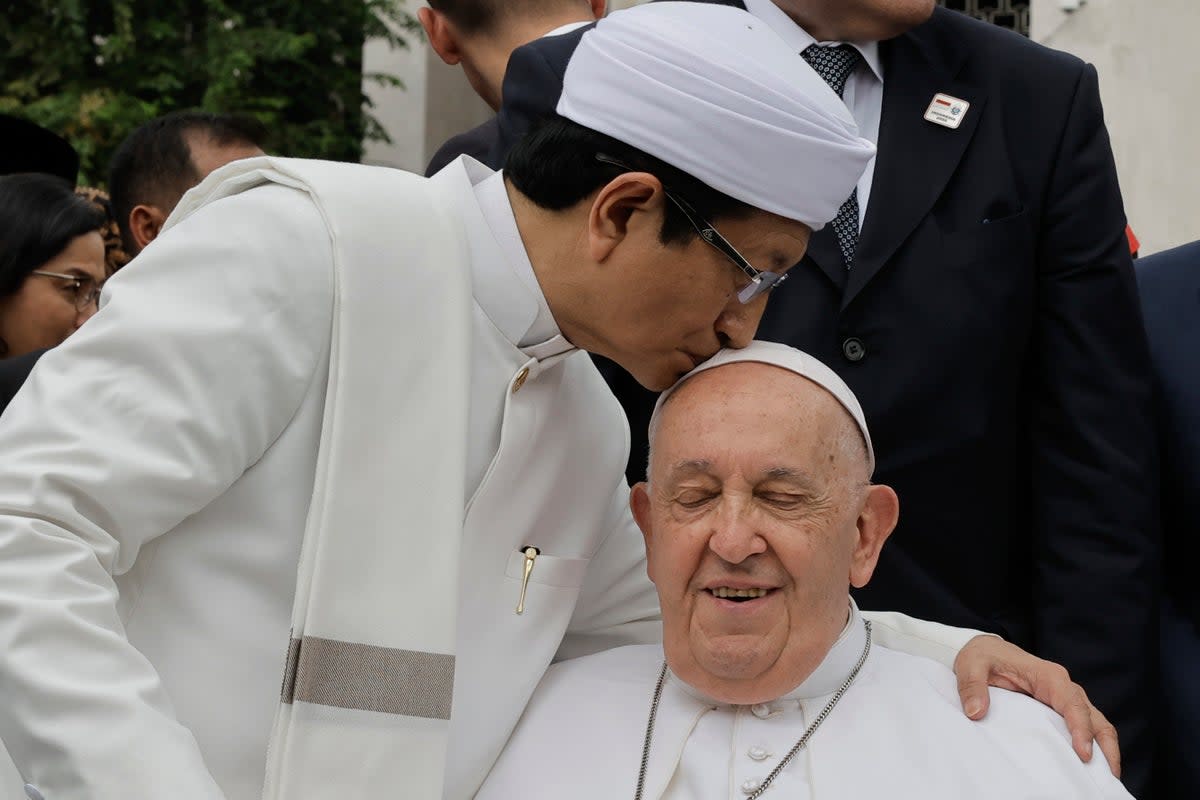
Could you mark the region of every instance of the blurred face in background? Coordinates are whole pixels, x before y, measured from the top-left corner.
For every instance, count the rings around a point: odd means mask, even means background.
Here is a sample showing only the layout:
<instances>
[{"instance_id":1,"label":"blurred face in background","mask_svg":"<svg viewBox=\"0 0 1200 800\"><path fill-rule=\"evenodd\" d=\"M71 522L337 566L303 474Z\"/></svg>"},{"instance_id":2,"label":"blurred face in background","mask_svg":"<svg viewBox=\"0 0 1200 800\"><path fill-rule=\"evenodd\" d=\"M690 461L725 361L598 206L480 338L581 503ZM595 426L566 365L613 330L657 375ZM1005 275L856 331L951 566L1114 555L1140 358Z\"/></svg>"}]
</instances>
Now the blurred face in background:
<instances>
[{"instance_id":1,"label":"blurred face in background","mask_svg":"<svg viewBox=\"0 0 1200 800\"><path fill-rule=\"evenodd\" d=\"M885 40L899 35L929 19L936 5L935 0L774 0L775 4L818 41L842 41L865 42Z\"/></svg>"},{"instance_id":2,"label":"blurred face in background","mask_svg":"<svg viewBox=\"0 0 1200 800\"><path fill-rule=\"evenodd\" d=\"M95 231L75 237L58 255L41 265L27 276L16 292L0 299L0 338L7 346L6 358L59 345L95 313L97 291L106 278L105 247L100 231Z\"/></svg>"}]
</instances>

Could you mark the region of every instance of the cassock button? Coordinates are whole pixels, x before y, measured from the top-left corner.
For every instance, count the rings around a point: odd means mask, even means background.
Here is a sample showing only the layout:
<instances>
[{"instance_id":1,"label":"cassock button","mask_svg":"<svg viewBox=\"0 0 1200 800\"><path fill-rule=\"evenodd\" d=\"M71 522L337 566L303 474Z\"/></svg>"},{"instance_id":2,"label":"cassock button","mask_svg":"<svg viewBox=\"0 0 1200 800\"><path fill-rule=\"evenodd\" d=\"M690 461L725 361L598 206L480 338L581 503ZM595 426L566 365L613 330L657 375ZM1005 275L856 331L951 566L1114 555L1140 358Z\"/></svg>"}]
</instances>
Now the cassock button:
<instances>
[{"instance_id":1,"label":"cassock button","mask_svg":"<svg viewBox=\"0 0 1200 800\"><path fill-rule=\"evenodd\" d=\"M761 785L761 781L757 779L746 779L741 785L741 791L746 795L750 795L757 791Z\"/></svg>"},{"instance_id":2,"label":"cassock button","mask_svg":"<svg viewBox=\"0 0 1200 800\"><path fill-rule=\"evenodd\" d=\"M760 719L764 719L771 715L771 709L769 705L760 703L752 706L751 711L753 715Z\"/></svg>"},{"instance_id":3,"label":"cassock button","mask_svg":"<svg viewBox=\"0 0 1200 800\"><path fill-rule=\"evenodd\" d=\"M851 362L859 362L865 358L866 354L866 348L863 342L857 337L851 337L844 340L842 347L843 354L846 359Z\"/></svg>"},{"instance_id":4,"label":"cassock button","mask_svg":"<svg viewBox=\"0 0 1200 800\"><path fill-rule=\"evenodd\" d=\"M529 369L526 367L519 372L513 382L511 390L513 394L517 393L525 383L529 375Z\"/></svg>"},{"instance_id":5,"label":"cassock button","mask_svg":"<svg viewBox=\"0 0 1200 800\"><path fill-rule=\"evenodd\" d=\"M765 747L759 746L751 746L746 754L753 760L758 761L763 761L769 756L769 752Z\"/></svg>"}]
</instances>

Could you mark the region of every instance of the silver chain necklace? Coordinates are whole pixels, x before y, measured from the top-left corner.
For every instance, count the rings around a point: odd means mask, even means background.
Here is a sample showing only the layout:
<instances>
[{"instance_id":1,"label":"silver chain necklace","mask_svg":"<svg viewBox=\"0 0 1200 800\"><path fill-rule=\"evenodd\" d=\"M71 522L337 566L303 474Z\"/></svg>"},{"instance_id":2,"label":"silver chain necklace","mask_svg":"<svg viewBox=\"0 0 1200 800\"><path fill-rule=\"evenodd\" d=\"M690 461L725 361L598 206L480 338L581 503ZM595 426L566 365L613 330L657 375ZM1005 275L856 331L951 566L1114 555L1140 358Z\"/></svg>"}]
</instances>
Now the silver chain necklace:
<instances>
[{"instance_id":1,"label":"silver chain necklace","mask_svg":"<svg viewBox=\"0 0 1200 800\"><path fill-rule=\"evenodd\" d=\"M871 622L865 619L866 640L863 650L855 666L841 686L789 751L755 791L746 800L755 800L763 794L773 781L807 743L816 730L828 716L856 678L867 659L871 646ZM654 727L668 668L664 661L655 689L650 708L635 796L635 800L642 800L645 786Z\"/></svg>"}]
</instances>

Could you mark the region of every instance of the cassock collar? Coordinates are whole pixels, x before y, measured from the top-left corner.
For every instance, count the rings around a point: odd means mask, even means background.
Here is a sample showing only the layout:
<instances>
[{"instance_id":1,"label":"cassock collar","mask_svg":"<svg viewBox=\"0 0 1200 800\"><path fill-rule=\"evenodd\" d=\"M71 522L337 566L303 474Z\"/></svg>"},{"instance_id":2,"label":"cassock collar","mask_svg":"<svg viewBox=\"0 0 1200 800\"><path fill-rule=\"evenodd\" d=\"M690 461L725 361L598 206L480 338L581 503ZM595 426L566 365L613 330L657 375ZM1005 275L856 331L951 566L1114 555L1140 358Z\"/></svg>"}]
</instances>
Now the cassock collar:
<instances>
[{"instance_id":1,"label":"cassock collar","mask_svg":"<svg viewBox=\"0 0 1200 800\"><path fill-rule=\"evenodd\" d=\"M474 202L464 198L462 209L471 249L472 277L476 301L503 336L525 354L540 361L574 351L574 346L563 337L555 321L526 252L505 188L502 172L495 172L470 157L461 157L460 162Z\"/></svg>"},{"instance_id":2,"label":"cassock collar","mask_svg":"<svg viewBox=\"0 0 1200 800\"><path fill-rule=\"evenodd\" d=\"M799 53L811 45L834 46L841 44L847 44L858 50L877 79L882 83L884 78L884 72L877 41L862 42L818 41L793 20L771 0L745 0L746 10L754 16L763 21L793 49Z\"/></svg>"}]
</instances>

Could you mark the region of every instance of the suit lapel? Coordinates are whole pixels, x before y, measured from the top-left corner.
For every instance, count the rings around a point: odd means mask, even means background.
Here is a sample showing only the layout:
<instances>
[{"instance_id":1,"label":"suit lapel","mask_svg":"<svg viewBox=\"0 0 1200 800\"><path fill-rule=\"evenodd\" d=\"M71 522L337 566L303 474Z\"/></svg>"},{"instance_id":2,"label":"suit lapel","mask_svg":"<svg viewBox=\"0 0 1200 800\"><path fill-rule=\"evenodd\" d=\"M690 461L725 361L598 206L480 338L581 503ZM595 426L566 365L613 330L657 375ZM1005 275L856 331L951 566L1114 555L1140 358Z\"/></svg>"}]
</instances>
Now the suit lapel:
<instances>
[{"instance_id":1,"label":"suit lapel","mask_svg":"<svg viewBox=\"0 0 1200 800\"><path fill-rule=\"evenodd\" d=\"M960 39L947 33L939 17L952 13L939 8L929 22L895 39L880 44L884 70L884 90L876 166L867 211L854 262L842 293L844 309L876 274L935 204L961 159L981 117L986 98L978 88L957 77L968 51ZM952 130L924 120L925 111L936 93L945 93L971 103L959 129Z\"/></svg>"}]
</instances>

